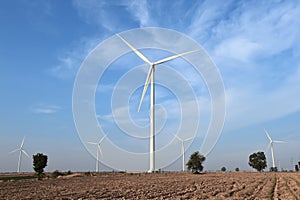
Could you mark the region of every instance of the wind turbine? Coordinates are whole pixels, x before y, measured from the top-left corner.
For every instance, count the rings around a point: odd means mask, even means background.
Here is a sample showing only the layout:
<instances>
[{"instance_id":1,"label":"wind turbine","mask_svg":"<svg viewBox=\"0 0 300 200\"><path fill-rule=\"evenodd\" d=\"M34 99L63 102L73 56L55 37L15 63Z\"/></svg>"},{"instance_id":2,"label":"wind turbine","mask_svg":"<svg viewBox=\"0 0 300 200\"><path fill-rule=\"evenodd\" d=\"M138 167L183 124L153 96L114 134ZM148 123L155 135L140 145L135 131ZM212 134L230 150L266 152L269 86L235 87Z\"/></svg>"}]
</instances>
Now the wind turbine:
<instances>
[{"instance_id":1,"label":"wind turbine","mask_svg":"<svg viewBox=\"0 0 300 200\"><path fill-rule=\"evenodd\" d=\"M182 158L182 171L185 171L185 155L184 142L188 141L194 138L192 137L188 138L184 140L179 137L176 135L174 136L180 141L181 141L182 146L181 144Z\"/></svg>"},{"instance_id":2,"label":"wind turbine","mask_svg":"<svg viewBox=\"0 0 300 200\"><path fill-rule=\"evenodd\" d=\"M30 158L29 156L23 147L25 139L25 136L24 136L21 144L20 147L10 152L11 153L13 153L19 151L18 167L17 171L19 174L21 165L22 153L23 153L29 158Z\"/></svg>"},{"instance_id":3,"label":"wind turbine","mask_svg":"<svg viewBox=\"0 0 300 200\"><path fill-rule=\"evenodd\" d=\"M267 136L270 141L269 146L268 144L268 149L271 148L272 163L273 170L275 167L275 160L273 147L273 143L287 143L283 141L272 140L272 139L269 134L267 130L265 129L266 136Z\"/></svg>"},{"instance_id":4,"label":"wind turbine","mask_svg":"<svg viewBox=\"0 0 300 200\"><path fill-rule=\"evenodd\" d=\"M105 138L106 136L105 134L97 143L95 142L87 142L90 144L97 145L96 161L96 172L99 172L99 154L102 156L101 144Z\"/></svg>"},{"instance_id":5,"label":"wind turbine","mask_svg":"<svg viewBox=\"0 0 300 200\"><path fill-rule=\"evenodd\" d=\"M153 172L155 169L155 106L154 108L155 102L155 84L154 86L155 78L154 80L155 67L160 64L173 60L177 58L200 50L200 49L195 50L182 53L165 58L155 62L152 62L139 51L128 42L122 37L118 34L117 35L127 46L133 50L135 54L148 64L149 64L149 69L145 83L140 101L138 109L139 113L140 109L143 99L147 90L150 81L151 88L150 91L150 165L149 172Z\"/></svg>"}]
</instances>

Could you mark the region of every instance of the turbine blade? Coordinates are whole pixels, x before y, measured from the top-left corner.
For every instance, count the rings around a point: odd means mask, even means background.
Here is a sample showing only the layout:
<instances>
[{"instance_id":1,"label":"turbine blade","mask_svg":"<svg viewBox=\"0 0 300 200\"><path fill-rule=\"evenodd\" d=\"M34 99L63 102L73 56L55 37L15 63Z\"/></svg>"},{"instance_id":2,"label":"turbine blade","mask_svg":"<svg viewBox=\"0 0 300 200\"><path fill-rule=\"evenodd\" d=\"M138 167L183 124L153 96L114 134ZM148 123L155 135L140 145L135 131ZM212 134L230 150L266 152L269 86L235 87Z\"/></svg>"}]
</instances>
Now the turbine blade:
<instances>
[{"instance_id":1,"label":"turbine blade","mask_svg":"<svg viewBox=\"0 0 300 200\"><path fill-rule=\"evenodd\" d=\"M194 138L195 137L191 137L186 139L183 141L188 141Z\"/></svg>"},{"instance_id":2,"label":"turbine blade","mask_svg":"<svg viewBox=\"0 0 300 200\"><path fill-rule=\"evenodd\" d=\"M23 146L25 141L25 137L24 135L20 148L24 147Z\"/></svg>"},{"instance_id":3,"label":"turbine blade","mask_svg":"<svg viewBox=\"0 0 300 200\"><path fill-rule=\"evenodd\" d=\"M275 140L272 142L277 143L286 143L288 142Z\"/></svg>"},{"instance_id":4,"label":"turbine blade","mask_svg":"<svg viewBox=\"0 0 300 200\"><path fill-rule=\"evenodd\" d=\"M176 138L182 142L184 141L179 137L180 136L175 135Z\"/></svg>"},{"instance_id":5,"label":"turbine blade","mask_svg":"<svg viewBox=\"0 0 300 200\"><path fill-rule=\"evenodd\" d=\"M101 157L103 157L102 151L100 145L98 145L98 149Z\"/></svg>"},{"instance_id":6,"label":"turbine blade","mask_svg":"<svg viewBox=\"0 0 300 200\"><path fill-rule=\"evenodd\" d=\"M150 60L147 58L140 52L128 42L122 37L118 34L116 35L129 47L135 52L135 54L139 56L142 60L151 65L152 64Z\"/></svg>"},{"instance_id":7,"label":"turbine blade","mask_svg":"<svg viewBox=\"0 0 300 200\"><path fill-rule=\"evenodd\" d=\"M8 153L14 153L20 150L21 149L16 149L14 150Z\"/></svg>"},{"instance_id":8,"label":"turbine blade","mask_svg":"<svg viewBox=\"0 0 300 200\"><path fill-rule=\"evenodd\" d=\"M267 130L265 128L265 132L269 140L272 141L272 140Z\"/></svg>"},{"instance_id":9,"label":"turbine blade","mask_svg":"<svg viewBox=\"0 0 300 200\"><path fill-rule=\"evenodd\" d=\"M146 92L150 81L150 78L153 72L153 66L151 65L146 79L142 94L139 104L138 108L138 112L139 112L144 98Z\"/></svg>"},{"instance_id":10,"label":"turbine blade","mask_svg":"<svg viewBox=\"0 0 300 200\"><path fill-rule=\"evenodd\" d=\"M102 144L100 143L105 139L106 135L104 135L100 140L98 143L98 144Z\"/></svg>"},{"instance_id":11,"label":"turbine blade","mask_svg":"<svg viewBox=\"0 0 300 200\"><path fill-rule=\"evenodd\" d=\"M196 50L190 51L183 53L182 53L168 57L158 61L153 64L155 65L161 64L163 63L177 58L188 54L196 52L201 50L202 49L198 49Z\"/></svg>"},{"instance_id":12,"label":"turbine blade","mask_svg":"<svg viewBox=\"0 0 300 200\"><path fill-rule=\"evenodd\" d=\"M99 143L91 142L86 142L89 144L97 145Z\"/></svg>"},{"instance_id":13,"label":"turbine blade","mask_svg":"<svg viewBox=\"0 0 300 200\"><path fill-rule=\"evenodd\" d=\"M30 157L24 149L21 150L29 159Z\"/></svg>"},{"instance_id":14,"label":"turbine blade","mask_svg":"<svg viewBox=\"0 0 300 200\"><path fill-rule=\"evenodd\" d=\"M272 142L270 142L269 145L268 144L266 151L265 149L266 152L270 149Z\"/></svg>"}]
</instances>

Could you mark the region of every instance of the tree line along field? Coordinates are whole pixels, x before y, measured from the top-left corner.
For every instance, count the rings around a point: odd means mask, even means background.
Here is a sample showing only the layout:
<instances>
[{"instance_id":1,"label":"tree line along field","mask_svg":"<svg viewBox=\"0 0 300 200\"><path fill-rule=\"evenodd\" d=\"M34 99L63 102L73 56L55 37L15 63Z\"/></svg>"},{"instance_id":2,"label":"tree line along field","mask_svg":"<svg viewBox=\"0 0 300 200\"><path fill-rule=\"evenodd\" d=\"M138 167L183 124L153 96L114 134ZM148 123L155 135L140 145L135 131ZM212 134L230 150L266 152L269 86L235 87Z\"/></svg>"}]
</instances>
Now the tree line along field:
<instances>
[{"instance_id":1,"label":"tree line along field","mask_svg":"<svg viewBox=\"0 0 300 200\"><path fill-rule=\"evenodd\" d=\"M185 172L165 172L152 174L142 173L96 173L91 176L87 176L86 173L78 173L62 177L39 180L35 179L24 179L13 181L0 181L0 199L240 199L259 199L257 200L272 199L295 200L300 199L300 173L290 172L279 172L275 173L271 172L213 172L201 174L193 174Z\"/></svg>"}]
</instances>

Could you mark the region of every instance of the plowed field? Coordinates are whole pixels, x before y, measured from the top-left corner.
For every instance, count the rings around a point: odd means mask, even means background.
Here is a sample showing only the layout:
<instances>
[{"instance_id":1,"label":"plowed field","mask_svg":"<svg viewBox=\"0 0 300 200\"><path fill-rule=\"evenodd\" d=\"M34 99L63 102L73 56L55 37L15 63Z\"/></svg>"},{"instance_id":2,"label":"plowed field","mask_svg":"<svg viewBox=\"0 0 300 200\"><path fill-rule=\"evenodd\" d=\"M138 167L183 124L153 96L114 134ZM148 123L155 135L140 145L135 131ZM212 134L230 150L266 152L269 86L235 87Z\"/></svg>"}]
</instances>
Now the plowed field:
<instances>
[{"instance_id":1,"label":"plowed field","mask_svg":"<svg viewBox=\"0 0 300 200\"><path fill-rule=\"evenodd\" d=\"M140 173L100 173L93 176L86 176L83 174L77 174L77 177L65 177L53 179L51 178L42 180L28 179L13 181L4 181L0 182L0 199L238 199L257 199L261 200L266 199L280 199L289 200L300 199L300 173L269 173L247 172L206 173L205 174L195 175L188 173L179 173L173 172L171 173L148 174Z\"/></svg>"}]
</instances>

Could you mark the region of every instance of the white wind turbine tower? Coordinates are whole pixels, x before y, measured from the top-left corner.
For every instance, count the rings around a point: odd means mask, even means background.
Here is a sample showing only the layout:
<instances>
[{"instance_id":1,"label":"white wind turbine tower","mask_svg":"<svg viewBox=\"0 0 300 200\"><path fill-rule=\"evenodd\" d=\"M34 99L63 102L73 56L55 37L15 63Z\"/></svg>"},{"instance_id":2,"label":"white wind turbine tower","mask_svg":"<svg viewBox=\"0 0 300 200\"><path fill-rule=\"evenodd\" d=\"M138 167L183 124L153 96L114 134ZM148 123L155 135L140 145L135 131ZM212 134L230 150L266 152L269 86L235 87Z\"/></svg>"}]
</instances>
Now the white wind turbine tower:
<instances>
[{"instance_id":1,"label":"white wind turbine tower","mask_svg":"<svg viewBox=\"0 0 300 200\"><path fill-rule=\"evenodd\" d=\"M187 139L184 140L179 137L176 135L174 136L180 141L181 141L182 146L181 144L182 158L182 171L185 171L185 153L184 142L188 141L194 138L192 137L191 137Z\"/></svg>"},{"instance_id":2,"label":"white wind turbine tower","mask_svg":"<svg viewBox=\"0 0 300 200\"><path fill-rule=\"evenodd\" d=\"M18 173L20 172L21 162L23 152L28 158L30 158L29 156L23 147L25 141L25 137L24 136L21 144L20 147L10 152L11 153L13 153L19 151L18 167L17 171Z\"/></svg>"},{"instance_id":3,"label":"white wind turbine tower","mask_svg":"<svg viewBox=\"0 0 300 200\"><path fill-rule=\"evenodd\" d=\"M90 144L97 145L96 161L96 172L99 172L99 153L101 157L102 155L101 144L105 138L107 136L105 135L97 142L87 142Z\"/></svg>"},{"instance_id":4,"label":"white wind turbine tower","mask_svg":"<svg viewBox=\"0 0 300 200\"><path fill-rule=\"evenodd\" d=\"M150 167L149 172L153 172L155 169L155 107L154 109L155 101L155 92L154 77L155 69L156 65L158 65L175 59L182 56L201 50L199 49L182 53L165 58L155 62L152 62L139 51L128 42L122 37L121 36L117 34L118 37L129 47L133 50L135 54L148 64L149 64L149 69L145 83L142 94L138 109L139 112L145 94L148 87L150 81L151 88L150 97Z\"/></svg>"},{"instance_id":5,"label":"white wind turbine tower","mask_svg":"<svg viewBox=\"0 0 300 200\"><path fill-rule=\"evenodd\" d=\"M268 144L268 149L271 148L272 163L272 167L275 168L275 160L273 147L273 143L287 143L283 141L272 140L272 139L269 134L267 130L265 128L265 132L267 136L270 141L269 146Z\"/></svg>"}]
</instances>

